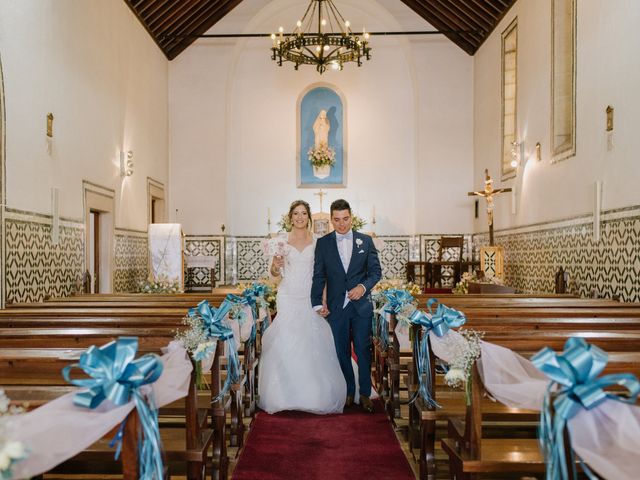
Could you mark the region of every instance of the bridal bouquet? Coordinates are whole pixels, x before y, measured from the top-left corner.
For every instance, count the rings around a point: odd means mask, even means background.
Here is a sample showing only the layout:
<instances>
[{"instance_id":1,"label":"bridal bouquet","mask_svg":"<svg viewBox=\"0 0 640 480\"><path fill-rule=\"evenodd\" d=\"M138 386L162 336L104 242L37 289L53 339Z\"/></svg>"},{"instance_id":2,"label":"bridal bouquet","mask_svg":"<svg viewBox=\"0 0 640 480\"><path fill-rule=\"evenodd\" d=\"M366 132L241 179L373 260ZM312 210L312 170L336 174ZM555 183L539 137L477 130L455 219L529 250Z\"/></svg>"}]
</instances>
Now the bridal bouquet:
<instances>
[{"instance_id":1,"label":"bridal bouquet","mask_svg":"<svg viewBox=\"0 0 640 480\"><path fill-rule=\"evenodd\" d=\"M270 258L275 256L280 257L286 256L288 252L287 247L287 242L286 237L282 236L278 236L268 239L264 240L262 246L264 255ZM281 275L284 279L284 269L283 266L280 270Z\"/></svg>"}]
</instances>

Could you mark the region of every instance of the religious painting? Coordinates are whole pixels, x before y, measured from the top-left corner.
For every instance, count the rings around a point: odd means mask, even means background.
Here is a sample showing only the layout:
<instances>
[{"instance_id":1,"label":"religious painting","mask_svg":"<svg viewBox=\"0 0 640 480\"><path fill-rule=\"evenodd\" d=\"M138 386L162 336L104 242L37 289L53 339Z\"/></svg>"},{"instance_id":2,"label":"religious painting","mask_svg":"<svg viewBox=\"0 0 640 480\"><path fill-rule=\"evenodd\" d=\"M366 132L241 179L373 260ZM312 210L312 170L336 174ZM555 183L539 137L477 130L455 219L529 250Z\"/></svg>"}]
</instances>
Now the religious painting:
<instances>
[{"instance_id":1,"label":"religious painting","mask_svg":"<svg viewBox=\"0 0 640 480\"><path fill-rule=\"evenodd\" d=\"M297 117L297 187L309 188L346 187L346 150L344 146L346 138L346 127L343 97L333 88L325 84L316 84L305 91L298 100Z\"/></svg>"}]
</instances>

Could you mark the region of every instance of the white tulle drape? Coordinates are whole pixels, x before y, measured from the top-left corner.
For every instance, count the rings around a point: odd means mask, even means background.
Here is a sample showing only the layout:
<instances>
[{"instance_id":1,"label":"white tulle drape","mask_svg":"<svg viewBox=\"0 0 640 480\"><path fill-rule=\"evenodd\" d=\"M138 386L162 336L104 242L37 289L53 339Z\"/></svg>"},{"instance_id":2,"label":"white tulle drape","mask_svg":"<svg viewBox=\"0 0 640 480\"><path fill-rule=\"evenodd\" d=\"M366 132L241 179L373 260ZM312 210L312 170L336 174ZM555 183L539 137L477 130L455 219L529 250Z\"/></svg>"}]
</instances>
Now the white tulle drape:
<instances>
[{"instance_id":1,"label":"white tulle drape","mask_svg":"<svg viewBox=\"0 0 640 480\"><path fill-rule=\"evenodd\" d=\"M610 399L590 410L582 410L568 422L573 449L586 464L604 478L612 480L637 480L640 476L640 407ZM527 359L509 349L484 341L481 344L481 358L478 365L480 374L486 389L495 399L510 407L540 411L549 380ZM460 334L454 331L450 331L441 338L431 332L430 337L433 353L444 361L450 362L457 351L456 343L465 341Z\"/></svg>"},{"instance_id":2,"label":"white tulle drape","mask_svg":"<svg viewBox=\"0 0 640 480\"><path fill-rule=\"evenodd\" d=\"M108 401L104 401L94 410L73 405L74 392L70 392L30 412L17 415L11 419L8 432L8 438L23 442L29 450L29 457L13 466L13 479L29 478L45 472L81 452L103 437L112 429L121 423L134 407L133 400L123 406L115 407ZM149 390L153 389L156 405L160 407L187 395L192 365L183 346L176 342L171 342L161 359L164 368L161 376L154 384L142 387Z\"/></svg>"}]
</instances>

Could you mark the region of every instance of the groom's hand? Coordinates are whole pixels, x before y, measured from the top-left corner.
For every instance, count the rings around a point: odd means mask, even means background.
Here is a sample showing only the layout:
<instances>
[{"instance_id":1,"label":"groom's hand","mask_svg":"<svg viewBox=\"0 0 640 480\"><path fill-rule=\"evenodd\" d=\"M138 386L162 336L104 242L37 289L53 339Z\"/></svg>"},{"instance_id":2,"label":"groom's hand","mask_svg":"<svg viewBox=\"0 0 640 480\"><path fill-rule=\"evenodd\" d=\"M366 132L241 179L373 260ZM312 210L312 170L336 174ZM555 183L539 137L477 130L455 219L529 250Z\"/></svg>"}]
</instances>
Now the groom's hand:
<instances>
[{"instance_id":1,"label":"groom's hand","mask_svg":"<svg viewBox=\"0 0 640 480\"><path fill-rule=\"evenodd\" d=\"M328 316L330 312L325 304L324 306L323 304L322 308L317 311L318 314L323 317L327 317Z\"/></svg>"},{"instance_id":2,"label":"groom's hand","mask_svg":"<svg viewBox=\"0 0 640 480\"><path fill-rule=\"evenodd\" d=\"M364 286L359 284L348 292L347 297L352 301L356 301L360 299L365 294L366 290Z\"/></svg>"}]
</instances>

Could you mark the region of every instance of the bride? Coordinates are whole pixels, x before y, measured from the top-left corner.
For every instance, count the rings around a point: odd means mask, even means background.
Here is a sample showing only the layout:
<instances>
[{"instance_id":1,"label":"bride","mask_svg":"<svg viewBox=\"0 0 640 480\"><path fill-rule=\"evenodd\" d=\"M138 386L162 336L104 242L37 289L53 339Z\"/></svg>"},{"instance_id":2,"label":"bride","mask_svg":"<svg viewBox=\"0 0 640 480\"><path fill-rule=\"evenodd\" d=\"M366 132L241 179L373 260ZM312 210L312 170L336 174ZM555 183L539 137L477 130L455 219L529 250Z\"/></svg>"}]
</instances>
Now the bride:
<instances>
[{"instance_id":1,"label":"bride","mask_svg":"<svg viewBox=\"0 0 640 480\"><path fill-rule=\"evenodd\" d=\"M277 316L262 338L261 368L259 378L259 407L269 413L285 410L297 410L319 414L342 413L346 397L346 383L339 364L330 327L326 321L313 310L310 300L310 293L314 261L315 239L309 229L311 213L309 205L300 199L291 204L288 216L293 227L288 237L285 255L273 257L269 273L275 277L282 276L277 295Z\"/></svg>"}]
</instances>

